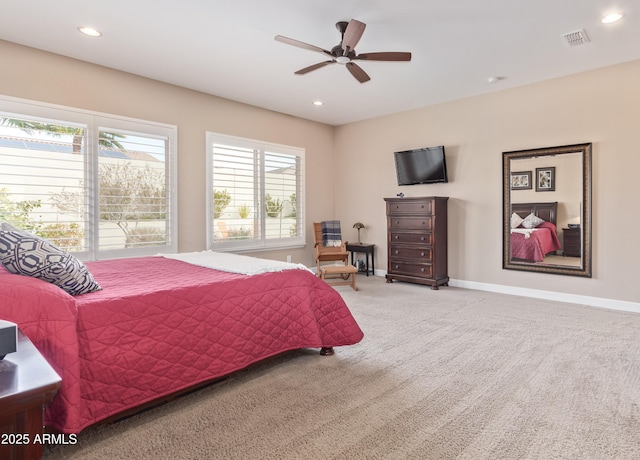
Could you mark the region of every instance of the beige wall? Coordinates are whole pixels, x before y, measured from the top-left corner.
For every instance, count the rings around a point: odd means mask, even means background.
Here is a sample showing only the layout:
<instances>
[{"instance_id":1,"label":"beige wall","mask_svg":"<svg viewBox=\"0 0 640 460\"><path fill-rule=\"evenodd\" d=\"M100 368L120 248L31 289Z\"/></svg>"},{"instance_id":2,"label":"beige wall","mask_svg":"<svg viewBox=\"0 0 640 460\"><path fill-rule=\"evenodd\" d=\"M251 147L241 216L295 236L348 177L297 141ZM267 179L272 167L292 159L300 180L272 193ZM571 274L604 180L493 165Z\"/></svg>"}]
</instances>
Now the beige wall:
<instances>
[{"instance_id":1,"label":"beige wall","mask_svg":"<svg viewBox=\"0 0 640 460\"><path fill-rule=\"evenodd\" d=\"M640 220L635 202L640 194L640 156L637 151L640 114L640 60L624 64L526 86L342 126L336 129L337 196L349 198L336 200L336 217L349 224L358 220L366 225L362 238L377 245L376 267L386 268L386 224L383 198L402 191L408 196L449 195L449 274L452 279L474 282L562 292L578 295L634 302L640 301L637 279L640 248L636 235ZM501 258L502 151L506 151L593 142L593 279L503 270ZM446 147L450 183L397 187L392 151L441 144Z\"/></svg>"},{"instance_id":2,"label":"beige wall","mask_svg":"<svg viewBox=\"0 0 640 460\"><path fill-rule=\"evenodd\" d=\"M449 273L454 280L538 289L623 301L640 302L636 278L640 247L635 237L640 221L635 200L640 194L640 158L635 149L640 112L640 60L564 78L351 124L336 128L269 111L44 52L0 41L2 68L0 75L0 94L178 125L179 209L179 251L203 250L205 246L205 130L306 148L307 242L312 242L311 222L334 217L341 219L346 239L356 240L356 230L350 227L357 221L364 222L363 240L377 244L376 268L386 269L386 227L383 198L402 191L409 196L436 195L449 196ZM501 151L593 142L593 279L501 270L501 212L502 190ZM392 151L441 144L446 146L450 183L401 187L396 185ZM302 249L256 254L281 259L292 253L294 261L313 265L312 246Z\"/></svg>"},{"instance_id":3,"label":"beige wall","mask_svg":"<svg viewBox=\"0 0 640 460\"><path fill-rule=\"evenodd\" d=\"M333 127L246 105L125 73L25 47L0 40L0 52L2 67L0 74L0 94L118 115L178 125L179 251L183 252L204 250L206 245L205 218L205 132L209 131L304 148L306 152L307 210L307 241L313 241L312 221L332 218L334 211L333 181L334 131ZM293 261L313 266L313 245L305 248L274 252L265 252L255 255L283 260L290 254ZM323 193L308 193L319 190Z\"/></svg>"}]
</instances>

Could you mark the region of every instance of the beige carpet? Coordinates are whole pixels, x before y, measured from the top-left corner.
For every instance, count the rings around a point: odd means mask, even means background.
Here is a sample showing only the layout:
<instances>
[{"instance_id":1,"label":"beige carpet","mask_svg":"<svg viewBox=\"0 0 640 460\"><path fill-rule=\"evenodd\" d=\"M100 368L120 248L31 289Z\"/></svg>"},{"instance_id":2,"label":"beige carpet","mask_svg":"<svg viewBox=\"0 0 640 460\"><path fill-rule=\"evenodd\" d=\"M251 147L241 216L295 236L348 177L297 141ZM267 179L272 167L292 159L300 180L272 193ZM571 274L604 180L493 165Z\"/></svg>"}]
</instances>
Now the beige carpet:
<instances>
[{"instance_id":1,"label":"beige carpet","mask_svg":"<svg viewBox=\"0 0 640 460\"><path fill-rule=\"evenodd\" d=\"M338 287L365 333L365 340L356 346L339 348L333 357L320 357L315 350L297 351L170 403L111 425L92 427L78 436L78 445L47 448L45 459L526 459L640 459L640 315L449 287L436 290L404 283L387 284L380 278L358 276L359 293L346 286Z\"/></svg>"}]
</instances>

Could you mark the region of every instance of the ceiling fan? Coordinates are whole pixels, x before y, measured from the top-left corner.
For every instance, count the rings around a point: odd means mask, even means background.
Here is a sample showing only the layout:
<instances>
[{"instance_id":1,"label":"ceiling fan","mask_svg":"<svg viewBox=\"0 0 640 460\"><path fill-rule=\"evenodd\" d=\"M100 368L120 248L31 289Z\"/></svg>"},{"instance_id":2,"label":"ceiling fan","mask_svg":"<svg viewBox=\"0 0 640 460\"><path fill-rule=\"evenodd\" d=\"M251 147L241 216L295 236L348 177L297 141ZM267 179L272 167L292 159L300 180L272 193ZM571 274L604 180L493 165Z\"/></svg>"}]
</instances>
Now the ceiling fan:
<instances>
[{"instance_id":1,"label":"ceiling fan","mask_svg":"<svg viewBox=\"0 0 640 460\"><path fill-rule=\"evenodd\" d=\"M354 61L360 60L377 61L411 61L411 52L380 52L356 54L355 48L363 34L366 24L353 19L350 22L342 21L336 23L336 27L341 34L341 42L329 51L325 49L296 40L279 35L274 36L276 41L312 51L319 52L330 57L330 59L301 69L294 73L298 75L302 75L325 66L336 63L343 64L360 83L364 83L370 80L369 75L359 66Z\"/></svg>"}]
</instances>

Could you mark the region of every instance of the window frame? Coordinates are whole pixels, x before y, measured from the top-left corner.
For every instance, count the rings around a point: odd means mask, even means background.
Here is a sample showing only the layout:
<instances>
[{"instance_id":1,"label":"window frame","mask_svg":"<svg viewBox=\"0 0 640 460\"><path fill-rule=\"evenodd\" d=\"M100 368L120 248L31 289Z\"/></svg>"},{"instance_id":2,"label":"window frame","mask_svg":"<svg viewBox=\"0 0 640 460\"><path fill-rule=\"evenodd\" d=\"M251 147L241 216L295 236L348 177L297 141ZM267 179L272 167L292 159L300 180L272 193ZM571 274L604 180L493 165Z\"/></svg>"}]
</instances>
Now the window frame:
<instances>
[{"instance_id":1,"label":"window frame","mask_svg":"<svg viewBox=\"0 0 640 460\"><path fill-rule=\"evenodd\" d=\"M222 252L255 252L287 249L302 248L306 246L305 215L305 189L306 185L305 174L305 148L290 146L206 131L206 140L206 239L207 249ZM243 239L228 241L215 241L213 237L215 222L213 196L214 185L213 170L213 149L215 144L220 144L245 149L257 150L259 158L258 165L259 182L264 184L265 164L264 159L265 153L272 153L296 156L299 167L296 184L296 236L276 239L267 238L264 232L257 238ZM260 205L256 207L260 210L260 227L265 228L266 212L263 207L265 195L265 190L261 186L258 198Z\"/></svg>"},{"instance_id":2,"label":"window frame","mask_svg":"<svg viewBox=\"0 0 640 460\"><path fill-rule=\"evenodd\" d=\"M177 147L177 126L161 123L36 101L0 95L0 116L10 118L25 118L45 123L82 127L86 129L86 149L84 157L85 179L87 183L87 217L85 218L87 250L72 253L81 260L99 260L126 257L136 257L148 255L155 255L160 252L176 253L178 246ZM99 164L98 153L99 147L98 143L99 131L117 130L122 133L135 134L152 138L167 139L165 170L165 179L167 194L167 244L147 247L112 249L99 249L99 234L98 189L97 191Z\"/></svg>"}]
</instances>

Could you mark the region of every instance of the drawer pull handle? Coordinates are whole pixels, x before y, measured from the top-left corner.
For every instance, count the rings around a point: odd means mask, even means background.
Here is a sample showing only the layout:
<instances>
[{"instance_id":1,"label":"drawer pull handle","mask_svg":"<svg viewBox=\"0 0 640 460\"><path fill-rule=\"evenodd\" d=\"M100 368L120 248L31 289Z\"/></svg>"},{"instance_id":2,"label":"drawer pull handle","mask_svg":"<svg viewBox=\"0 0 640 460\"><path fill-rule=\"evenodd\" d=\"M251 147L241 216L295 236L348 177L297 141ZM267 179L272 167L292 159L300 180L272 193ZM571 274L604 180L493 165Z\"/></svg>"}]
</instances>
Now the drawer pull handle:
<instances>
[{"instance_id":1,"label":"drawer pull handle","mask_svg":"<svg viewBox=\"0 0 640 460\"><path fill-rule=\"evenodd\" d=\"M400 238L397 234L395 237L396 241L397 240Z\"/></svg>"},{"instance_id":2,"label":"drawer pull handle","mask_svg":"<svg viewBox=\"0 0 640 460\"><path fill-rule=\"evenodd\" d=\"M425 255L425 253L423 252L421 252L421 256L424 257Z\"/></svg>"},{"instance_id":3,"label":"drawer pull handle","mask_svg":"<svg viewBox=\"0 0 640 460\"><path fill-rule=\"evenodd\" d=\"M396 224L399 224L399 221L396 221Z\"/></svg>"},{"instance_id":4,"label":"drawer pull handle","mask_svg":"<svg viewBox=\"0 0 640 460\"><path fill-rule=\"evenodd\" d=\"M421 205L421 208L424 208L424 205Z\"/></svg>"},{"instance_id":5,"label":"drawer pull handle","mask_svg":"<svg viewBox=\"0 0 640 460\"><path fill-rule=\"evenodd\" d=\"M400 253L399 252L397 249L395 252L396 255Z\"/></svg>"},{"instance_id":6,"label":"drawer pull handle","mask_svg":"<svg viewBox=\"0 0 640 460\"><path fill-rule=\"evenodd\" d=\"M400 267L397 265L395 265L395 269L398 269Z\"/></svg>"},{"instance_id":7,"label":"drawer pull handle","mask_svg":"<svg viewBox=\"0 0 640 460\"><path fill-rule=\"evenodd\" d=\"M423 237L422 235L421 240L424 241L425 239L424 235Z\"/></svg>"},{"instance_id":8,"label":"drawer pull handle","mask_svg":"<svg viewBox=\"0 0 640 460\"><path fill-rule=\"evenodd\" d=\"M421 272L425 272L425 269L423 268L421 268Z\"/></svg>"}]
</instances>

